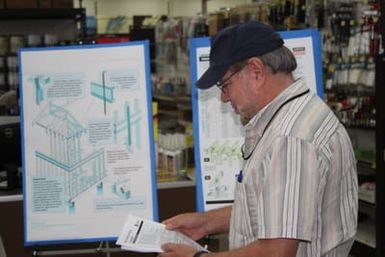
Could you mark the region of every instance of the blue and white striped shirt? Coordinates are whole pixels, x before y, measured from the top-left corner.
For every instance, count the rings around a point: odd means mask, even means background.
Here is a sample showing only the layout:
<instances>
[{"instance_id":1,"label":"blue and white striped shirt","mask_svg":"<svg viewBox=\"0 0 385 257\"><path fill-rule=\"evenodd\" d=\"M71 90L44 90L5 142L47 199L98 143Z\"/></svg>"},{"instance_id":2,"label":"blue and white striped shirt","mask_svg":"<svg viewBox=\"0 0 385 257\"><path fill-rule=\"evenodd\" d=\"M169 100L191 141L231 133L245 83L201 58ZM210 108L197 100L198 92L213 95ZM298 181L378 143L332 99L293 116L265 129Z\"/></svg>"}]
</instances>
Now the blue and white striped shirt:
<instances>
[{"instance_id":1,"label":"blue and white striped shirt","mask_svg":"<svg viewBox=\"0 0 385 257\"><path fill-rule=\"evenodd\" d=\"M303 80L299 80L285 90L263 109L246 125L245 154L252 153L251 158L246 161L243 171L243 182L237 182L230 226L229 240L231 249L240 247L259 239L287 238L300 240L297 257L319 257L348 256L356 232L358 207L358 189L356 167L356 162L349 137L345 129L327 105L314 93L310 92L289 102L278 111L273 119L273 115L287 99L304 92L308 89ZM262 137L263 130L272 118L272 121Z\"/></svg>"}]
</instances>

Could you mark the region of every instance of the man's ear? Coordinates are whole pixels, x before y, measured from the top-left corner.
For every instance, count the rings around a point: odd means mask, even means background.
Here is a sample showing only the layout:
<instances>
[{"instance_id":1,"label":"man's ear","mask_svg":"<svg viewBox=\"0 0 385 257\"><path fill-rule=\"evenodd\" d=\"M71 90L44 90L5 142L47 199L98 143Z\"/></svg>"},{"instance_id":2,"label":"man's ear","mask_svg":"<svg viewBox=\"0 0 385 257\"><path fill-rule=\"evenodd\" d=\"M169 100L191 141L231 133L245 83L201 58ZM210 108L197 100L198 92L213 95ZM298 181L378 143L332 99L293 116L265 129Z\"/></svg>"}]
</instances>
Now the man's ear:
<instances>
[{"instance_id":1,"label":"man's ear","mask_svg":"<svg viewBox=\"0 0 385 257\"><path fill-rule=\"evenodd\" d=\"M263 82L266 78L267 66L262 62L260 58L256 57L253 57L248 60L250 69L253 73L253 75L257 81Z\"/></svg>"}]
</instances>

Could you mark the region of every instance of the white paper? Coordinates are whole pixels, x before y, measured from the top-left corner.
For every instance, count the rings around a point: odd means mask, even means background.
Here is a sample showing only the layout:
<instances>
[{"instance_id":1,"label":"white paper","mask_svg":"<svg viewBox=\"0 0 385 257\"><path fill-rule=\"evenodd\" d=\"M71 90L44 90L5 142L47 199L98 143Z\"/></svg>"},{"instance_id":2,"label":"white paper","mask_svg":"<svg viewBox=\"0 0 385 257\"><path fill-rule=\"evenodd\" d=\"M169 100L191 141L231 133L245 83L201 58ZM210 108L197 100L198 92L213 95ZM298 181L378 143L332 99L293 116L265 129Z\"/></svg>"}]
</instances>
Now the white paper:
<instances>
[{"instance_id":1,"label":"white paper","mask_svg":"<svg viewBox=\"0 0 385 257\"><path fill-rule=\"evenodd\" d=\"M206 249L188 237L178 232L174 231L167 230L163 224L131 215L129 215L122 230L116 243L116 244L121 245L122 249L138 252L163 252L161 245L165 243L169 243L184 244L191 246L198 250L206 250Z\"/></svg>"}]
</instances>

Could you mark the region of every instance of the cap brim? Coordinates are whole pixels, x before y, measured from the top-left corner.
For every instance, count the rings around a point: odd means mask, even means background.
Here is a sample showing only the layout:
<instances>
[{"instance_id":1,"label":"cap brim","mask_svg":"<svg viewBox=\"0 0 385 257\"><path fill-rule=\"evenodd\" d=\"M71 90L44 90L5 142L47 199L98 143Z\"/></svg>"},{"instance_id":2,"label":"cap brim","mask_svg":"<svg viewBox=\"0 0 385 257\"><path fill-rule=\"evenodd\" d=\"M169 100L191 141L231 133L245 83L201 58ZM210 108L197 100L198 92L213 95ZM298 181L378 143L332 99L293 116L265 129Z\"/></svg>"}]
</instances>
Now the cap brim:
<instances>
[{"instance_id":1,"label":"cap brim","mask_svg":"<svg viewBox=\"0 0 385 257\"><path fill-rule=\"evenodd\" d=\"M198 79L196 83L196 87L200 89L206 89L210 88L215 85L219 81L220 81L226 72L229 66L230 65L219 65L215 66L212 66L207 69L202 76Z\"/></svg>"}]
</instances>

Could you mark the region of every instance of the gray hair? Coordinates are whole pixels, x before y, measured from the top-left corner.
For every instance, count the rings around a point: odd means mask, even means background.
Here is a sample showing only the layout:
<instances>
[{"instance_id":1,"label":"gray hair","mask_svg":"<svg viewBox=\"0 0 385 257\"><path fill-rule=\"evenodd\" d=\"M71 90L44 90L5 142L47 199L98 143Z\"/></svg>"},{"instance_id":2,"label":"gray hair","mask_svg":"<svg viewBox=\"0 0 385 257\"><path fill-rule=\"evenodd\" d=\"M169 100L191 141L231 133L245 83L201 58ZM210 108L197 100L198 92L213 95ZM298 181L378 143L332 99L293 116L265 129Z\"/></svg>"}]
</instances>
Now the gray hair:
<instances>
[{"instance_id":1,"label":"gray hair","mask_svg":"<svg viewBox=\"0 0 385 257\"><path fill-rule=\"evenodd\" d=\"M263 55L258 57L261 61L271 69L273 73L274 74L278 72L286 73L290 73L296 69L297 65L297 63L295 57L291 51L285 46L283 46L274 50Z\"/></svg>"},{"instance_id":2,"label":"gray hair","mask_svg":"<svg viewBox=\"0 0 385 257\"><path fill-rule=\"evenodd\" d=\"M264 64L270 68L273 74L275 74L279 72L289 74L296 69L297 63L295 57L291 51L285 46L282 46L278 48L261 56L257 56ZM239 70L244 67L247 63L249 59L248 59L237 62L231 66L230 70Z\"/></svg>"}]
</instances>

